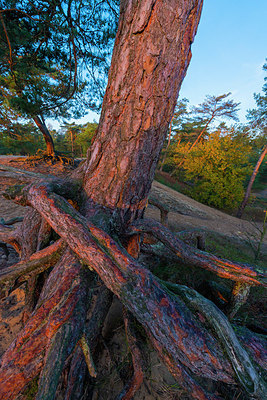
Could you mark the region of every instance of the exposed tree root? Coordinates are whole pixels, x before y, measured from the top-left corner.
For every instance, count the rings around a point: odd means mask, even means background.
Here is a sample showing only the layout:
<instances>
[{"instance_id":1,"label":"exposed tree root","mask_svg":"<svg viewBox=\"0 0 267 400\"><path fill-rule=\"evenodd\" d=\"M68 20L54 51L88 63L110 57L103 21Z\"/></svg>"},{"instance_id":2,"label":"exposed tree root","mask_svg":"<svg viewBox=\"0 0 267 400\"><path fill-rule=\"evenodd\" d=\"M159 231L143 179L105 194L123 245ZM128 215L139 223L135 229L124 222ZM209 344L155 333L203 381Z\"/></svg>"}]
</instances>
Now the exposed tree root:
<instances>
[{"instance_id":1,"label":"exposed tree root","mask_svg":"<svg viewBox=\"0 0 267 400\"><path fill-rule=\"evenodd\" d=\"M250 285L239 282L236 282L234 285L231 296L231 300L228 307L227 312L228 317L230 320L234 317L241 306L246 303L247 300L249 295L250 289Z\"/></svg>"},{"instance_id":2,"label":"exposed tree root","mask_svg":"<svg viewBox=\"0 0 267 400\"><path fill-rule=\"evenodd\" d=\"M28 260L24 260L12 266L7 268L0 271L0 284L7 288L12 289L16 284L16 288L20 284L35 276L39 274L48 268L56 264L62 255L65 248L65 245L62 239L60 239L51 245L40 251L33 254Z\"/></svg>"},{"instance_id":3,"label":"exposed tree root","mask_svg":"<svg viewBox=\"0 0 267 400\"><path fill-rule=\"evenodd\" d=\"M168 225L168 214L170 210L168 206L164 204L158 199L157 200L154 196L150 195L149 198L148 203L156 207L160 210L160 218L161 224L162 224L167 227Z\"/></svg>"},{"instance_id":4,"label":"exposed tree root","mask_svg":"<svg viewBox=\"0 0 267 400\"><path fill-rule=\"evenodd\" d=\"M140 387L143 381L143 372L142 365L143 363L142 354L137 342L137 339L135 334L133 325L132 316L128 312L124 307L123 314L126 334L127 340L130 350L132 356L133 370L133 375L131 379L124 388L116 400L131 400L136 393Z\"/></svg>"},{"instance_id":5,"label":"exposed tree root","mask_svg":"<svg viewBox=\"0 0 267 400\"><path fill-rule=\"evenodd\" d=\"M0 386L0 399L4 400L8 399L12 400L17 398L17 396L35 376L39 374L43 366L44 358L44 351L48 351L55 335L59 328L70 321L75 325L83 326L77 319L77 315L80 315L78 310L87 303L83 295L84 291L83 286L84 276L80 276L82 272L80 264L75 261L75 257L68 251L51 273L44 287L35 311L33 313L23 329L3 356L1 363L0 373L1 377ZM74 325L72 329L76 329Z\"/></svg>"},{"instance_id":6,"label":"exposed tree root","mask_svg":"<svg viewBox=\"0 0 267 400\"><path fill-rule=\"evenodd\" d=\"M133 234L140 233L148 233L154 236L163 243L187 264L197 266L213 272L223 278L230 279L236 282L242 282L251 285L261 285L267 287L266 276L261 270L250 265L234 262L224 259L215 256L187 245L165 227L153 220L146 219L136 221L136 223L129 228L129 233L132 232Z\"/></svg>"},{"instance_id":7,"label":"exposed tree root","mask_svg":"<svg viewBox=\"0 0 267 400\"><path fill-rule=\"evenodd\" d=\"M6 165L0 164L0 177L3 178L13 178L17 181L15 182L25 183L29 182L28 183L32 182L36 180L44 179L48 179L50 177L49 176L34 172L16 168L11 167Z\"/></svg>"},{"instance_id":8,"label":"exposed tree root","mask_svg":"<svg viewBox=\"0 0 267 400\"><path fill-rule=\"evenodd\" d=\"M89 311L88 320L85 325L84 332L85 339L92 358L86 365L84 353L79 346L77 348L71 362L71 365L68 377L68 382L65 396L65 400L76 399L82 398L83 392L88 386L88 382L86 382L86 369L88 369L91 376L90 372L92 365L92 361L97 362L96 348L99 342L99 337L101 337L102 328L107 314L112 303L113 295L103 284L99 289L97 296L92 308ZM90 381L92 388L93 390L94 380ZM95 371L97 374L97 367Z\"/></svg>"},{"instance_id":9,"label":"exposed tree root","mask_svg":"<svg viewBox=\"0 0 267 400\"><path fill-rule=\"evenodd\" d=\"M208 326L213 329L220 342L231 360L232 365L240 381L247 391L252 394L257 393L259 386L259 378L256 371L249 358L248 355L241 346L227 318L213 303L193 290L185 286L168 283L165 285L181 297L191 309L196 311L204 326Z\"/></svg>"},{"instance_id":10,"label":"exposed tree root","mask_svg":"<svg viewBox=\"0 0 267 400\"><path fill-rule=\"evenodd\" d=\"M69 203L59 196L53 193L49 193L49 186L41 184L30 187L28 195L28 200L42 215L50 223L52 227L85 262L96 270L105 283L122 301L125 305L136 317L146 330L158 350L164 354L165 360L171 360L170 369L175 376L181 376L181 363L195 374L200 376L231 383L235 383L235 375L230 364L231 360L227 361L216 341L200 323L193 316L182 301L176 297L175 299L160 285L153 275L128 256L126 252L117 245L105 232L91 224L75 210L71 207ZM247 274L251 273L257 277L257 273L242 265L237 270ZM249 380L248 377L251 372L250 381L254 382L254 374L248 369L243 380ZM195 384L191 384L192 398L202 398L195 395L193 389ZM254 277L253 282L260 284ZM186 377L187 382L192 378Z\"/></svg>"},{"instance_id":11,"label":"exposed tree root","mask_svg":"<svg viewBox=\"0 0 267 400\"><path fill-rule=\"evenodd\" d=\"M246 353L239 344L229 322L226 329L220 327L227 320L215 307L206 314L203 310L207 305L202 303L201 297L194 298L190 289L184 296L184 290L177 296L169 292L148 270L144 268L122 248L103 230L93 225L77 211L62 197L52 192L54 183L41 183L26 188L20 196L22 202L32 205L78 256L85 263L96 271L109 289L118 296L126 307L144 327L153 344L172 373L190 394L192 399L211 399L216 397L208 394L192 376L198 376L232 384L240 382L251 395L260 399L262 395L262 384ZM59 353L64 354L55 381L52 372L54 363L50 346L59 346L61 341L55 338L68 335L72 328L73 311L80 304L81 292L80 268L66 252L62 260L52 271L43 289L36 308L22 332L4 356L2 366L4 382L0 387L0 399L5 399L7 386L10 390L13 384L11 399L15 399L16 395L41 369L43 364L42 351L46 351L46 373L42 372L43 377L39 389L38 399L53 398L59 377L69 353L64 345ZM260 285L262 276L251 268L245 265L227 262L185 245L160 224L151 226L145 222L140 222L131 230L135 235L148 230L154 234L170 247L177 252L177 242L180 251L189 248L202 267L205 256L211 264L213 269L223 275L225 266L228 270L225 275L236 281L243 281ZM93 313L85 332L89 349L93 356L96 322L97 314ZM23 253L29 253L38 247L38 234L43 220L33 212L30 216L34 234L37 233L36 243L27 246ZM135 383L140 381L139 367L137 363L136 368L138 379L134 376L134 384L129 386L129 391L134 390ZM76 343L81 338L81 334L74 334ZM48 397L44 397L51 387L52 391ZM60 183L57 183L57 191L60 191ZM73 341L70 347L74 351ZM52 381L46 380L50 375ZM42 321L48 313L49 317ZM46 248L38 253L45 252Z\"/></svg>"},{"instance_id":12,"label":"exposed tree root","mask_svg":"<svg viewBox=\"0 0 267 400\"><path fill-rule=\"evenodd\" d=\"M30 156L25 159L25 161L31 164L36 164L39 162L44 162L50 165L56 164L59 163L63 165L68 165L72 166L74 165L74 161L73 157L71 157L59 152L55 152L54 154L47 154L47 152L40 149L39 148L36 155Z\"/></svg>"},{"instance_id":13,"label":"exposed tree root","mask_svg":"<svg viewBox=\"0 0 267 400\"><path fill-rule=\"evenodd\" d=\"M55 332L49 341L49 345L46 351L44 366L40 375L36 400L50 400L55 398L55 396L59 380L67 359L74 350L76 345L81 339L85 322L88 304L88 283L86 279L81 279L80 277L79 282L74 283L74 286L77 286L79 296L76 295L76 302L75 307L67 319L61 313L60 318L64 321L58 320L60 321L55 320L56 323L60 323L60 327ZM75 262L75 258L73 256L73 262ZM71 289L73 291L73 284Z\"/></svg>"}]
</instances>

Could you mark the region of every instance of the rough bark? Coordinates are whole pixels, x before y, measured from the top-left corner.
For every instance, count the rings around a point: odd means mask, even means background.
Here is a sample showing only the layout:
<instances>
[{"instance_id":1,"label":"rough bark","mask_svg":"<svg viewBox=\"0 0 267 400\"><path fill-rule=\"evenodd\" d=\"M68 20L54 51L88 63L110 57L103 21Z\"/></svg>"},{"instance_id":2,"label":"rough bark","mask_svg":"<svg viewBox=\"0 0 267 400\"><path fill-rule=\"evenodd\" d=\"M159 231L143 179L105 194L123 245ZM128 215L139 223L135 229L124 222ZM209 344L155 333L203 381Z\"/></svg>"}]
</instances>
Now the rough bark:
<instances>
[{"instance_id":1,"label":"rough bark","mask_svg":"<svg viewBox=\"0 0 267 400\"><path fill-rule=\"evenodd\" d=\"M109 73L109 81L103 102L102 111L97 134L91 148L85 171L84 187L88 196L94 203L102 205L115 211L118 224L125 223L142 216L154 175L159 156L176 102L179 90L191 57L190 47L197 29L202 6L202 0L191 0L184 3L177 1L150 0L146 1L121 1L121 12L112 61Z\"/></svg>"},{"instance_id":2,"label":"rough bark","mask_svg":"<svg viewBox=\"0 0 267 400\"><path fill-rule=\"evenodd\" d=\"M227 361L214 339L195 319L181 300L173 299L159 284L152 274L132 259L103 231L93 225L72 208L70 204L59 196L49 192L47 186L40 184L31 187L28 194L28 200L46 219L60 236L65 239L72 250L76 252L81 259L96 270L104 282L121 300L143 325L158 350L173 362L168 364L174 375L180 376L182 368L181 363L188 368L195 374L230 383L235 381L233 370L229 364L232 360ZM254 385L253 370L249 386ZM246 379L250 372L246 370ZM192 396L195 396L192 384ZM192 379L189 375L187 383Z\"/></svg>"},{"instance_id":3,"label":"rough bark","mask_svg":"<svg viewBox=\"0 0 267 400\"><path fill-rule=\"evenodd\" d=\"M184 263L206 269L213 272L223 278L230 279L237 282L245 283L252 286L257 285L267 286L266 275L260 268L256 268L247 264L243 264L220 258L192 247L182 242L182 240L172 234L168 229L157 222L149 219L138 220L134 225L129 227L128 233L133 234L145 232L153 235L163 243L179 257Z\"/></svg>"}]
</instances>

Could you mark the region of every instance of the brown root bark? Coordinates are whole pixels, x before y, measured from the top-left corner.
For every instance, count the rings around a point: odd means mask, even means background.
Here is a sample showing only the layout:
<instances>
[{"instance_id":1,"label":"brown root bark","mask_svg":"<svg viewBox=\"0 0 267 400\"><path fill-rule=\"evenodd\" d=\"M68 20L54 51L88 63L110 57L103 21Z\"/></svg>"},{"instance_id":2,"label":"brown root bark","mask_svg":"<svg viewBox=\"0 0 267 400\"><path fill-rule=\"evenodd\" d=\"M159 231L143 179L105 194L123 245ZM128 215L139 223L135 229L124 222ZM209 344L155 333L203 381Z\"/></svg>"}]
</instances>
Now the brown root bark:
<instances>
[{"instance_id":1,"label":"brown root bark","mask_svg":"<svg viewBox=\"0 0 267 400\"><path fill-rule=\"evenodd\" d=\"M267 286L266 279L266 274L262 273L260 268L245 264L234 262L224 259L215 256L187 245L170 231L154 220L147 220L139 220L129 228L129 233L132 232L133 234L140 233L148 233L154 236L163 243L187 264L196 266L211 271L219 276L223 278L230 279L236 282L241 282L250 285L256 285Z\"/></svg>"},{"instance_id":2,"label":"brown root bark","mask_svg":"<svg viewBox=\"0 0 267 400\"><path fill-rule=\"evenodd\" d=\"M191 313L183 301L169 294L159 283L152 274L127 255L105 232L94 226L78 213L66 200L55 194L49 192L49 186L41 183L30 188L27 196L29 201L51 225L54 230L60 235L84 262L94 268L106 285L120 298L123 303L135 316L144 327L155 346L168 362L171 371L176 377L183 375L186 382L191 382L189 386L185 384L187 391L190 385L192 398L201 398L196 396L197 390L199 395L199 385L195 388L192 378L185 372L181 372L184 367L190 370L194 374L233 384L236 380L231 357L227 360L224 355L224 351L207 329L200 324ZM247 381L246 389L253 393L257 391L256 382L254 388L255 374L253 367L246 365L242 382ZM256 277L257 273L241 265L238 270L240 275L252 273ZM162 227L164 234L167 229Z\"/></svg>"},{"instance_id":3,"label":"brown root bark","mask_svg":"<svg viewBox=\"0 0 267 400\"><path fill-rule=\"evenodd\" d=\"M79 315L79 308L86 304L83 294L82 282L85 278L81 276L81 266L70 252L67 252L51 273L42 292L38 303L36 309L27 322L24 328L3 356L1 364L0 400L12 399L16 399L18 394L26 387L29 382L39 374L44 364L44 351L48 355L51 343L54 343L53 339L58 330L66 323L73 321L71 326L69 332L77 326L84 327L75 314ZM84 299L82 303L80 299Z\"/></svg>"},{"instance_id":4,"label":"brown root bark","mask_svg":"<svg viewBox=\"0 0 267 400\"><path fill-rule=\"evenodd\" d=\"M65 248L65 245L62 239L59 240L51 245L40 251L33 254L28 260L24 260L12 266L5 269L1 270L0 275L0 284L6 287L11 288L16 284L16 286L26 281L34 276L39 274L48 268L56 264L56 263L62 255Z\"/></svg>"},{"instance_id":5,"label":"brown root bark","mask_svg":"<svg viewBox=\"0 0 267 400\"><path fill-rule=\"evenodd\" d=\"M120 394L116 400L131 400L136 393L139 389L143 381L143 377L144 377L142 365L143 364L142 353L138 345L133 325L132 317L124 307L123 314L126 334L127 340L130 350L132 357L133 371L133 375L131 379Z\"/></svg>"}]
</instances>

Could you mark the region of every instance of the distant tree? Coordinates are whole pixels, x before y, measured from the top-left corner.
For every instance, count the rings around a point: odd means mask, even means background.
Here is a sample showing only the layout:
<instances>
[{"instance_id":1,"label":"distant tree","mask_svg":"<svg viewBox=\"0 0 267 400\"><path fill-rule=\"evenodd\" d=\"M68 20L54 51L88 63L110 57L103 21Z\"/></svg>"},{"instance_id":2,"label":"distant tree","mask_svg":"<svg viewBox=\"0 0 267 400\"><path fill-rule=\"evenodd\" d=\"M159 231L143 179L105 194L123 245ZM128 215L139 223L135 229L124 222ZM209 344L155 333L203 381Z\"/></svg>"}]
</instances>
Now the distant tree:
<instances>
[{"instance_id":1,"label":"distant tree","mask_svg":"<svg viewBox=\"0 0 267 400\"><path fill-rule=\"evenodd\" d=\"M264 285L263 273L254 267L221 259L186 244L168 229L155 221L145 219L144 214L158 159L175 105L180 87L191 57L190 49L197 27L202 7L202 0L145 0L141 1L121 0L120 19L99 126L86 160L68 179L40 180L35 176L32 184L5 195L29 207L21 226L15 230L0 232L0 238L20 251L20 262L1 271L1 294L7 295L21 284L26 283L24 325L11 345L2 356L0 368L0 391L2 400L17 400L24 397L33 397L37 400L97 398L99 394L99 385L103 380L101 374L97 381L88 375L96 376L95 364L103 354L112 354L117 369L118 353L109 351L110 343L103 343L103 326L113 300L112 292L124 307L123 316L128 354L123 353L123 364L128 373L123 375L124 386L118 395L113 392L113 398L128 399L141 397L137 392L142 382L149 348L141 343L147 338L178 382L180 392L194 400L222 398L235 398L238 391L242 398L264 399L267 389L261 373L264 350L261 339L247 329L237 336L226 316L210 301L187 286L161 280L149 270L150 259L143 265L140 242L144 233L152 234L169 249L186 264L201 267L233 281L233 294L238 300L231 302L231 317L248 291L248 285Z\"/></svg>"},{"instance_id":2,"label":"distant tree","mask_svg":"<svg viewBox=\"0 0 267 400\"><path fill-rule=\"evenodd\" d=\"M88 148L90 148L93 138L96 133L98 127L98 123L95 122L91 123L90 122L84 125L83 125L81 130L78 136L77 135L76 144L78 148L79 148L81 157L85 157L87 152Z\"/></svg>"},{"instance_id":3,"label":"distant tree","mask_svg":"<svg viewBox=\"0 0 267 400\"><path fill-rule=\"evenodd\" d=\"M265 82L262 89L263 94L253 94L256 102L257 108L249 111L247 117L252 122L252 127L262 133L262 135L264 142L259 157L255 166L249 182L242 202L240 206L236 216L240 218L242 217L245 208L249 200L250 195L252 187L261 166L264 160L267 153L267 77L265 77ZM267 63L263 67L264 70L267 71Z\"/></svg>"},{"instance_id":4,"label":"distant tree","mask_svg":"<svg viewBox=\"0 0 267 400\"><path fill-rule=\"evenodd\" d=\"M44 142L43 137L40 131L30 122L25 124L21 124L17 122L12 124L7 128L4 126L0 125L0 154L4 155L5 154L31 155L33 155L39 149L44 149Z\"/></svg>"},{"instance_id":5,"label":"distant tree","mask_svg":"<svg viewBox=\"0 0 267 400\"><path fill-rule=\"evenodd\" d=\"M82 129L82 125L74 123L65 123L65 124L61 126L61 131L64 135L64 138L67 143L70 144L72 157L77 154L75 147L75 142Z\"/></svg>"},{"instance_id":6,"label":"distant tree","mask_svg":"<svg viewBox=\"0 0 267 400\"><path fill-rule=\"evenodd\" d=\"M174 136L177 130L177 128L181 126L184 120L184 119L188 117L188 113L187 106L189 101L185 97L177 102L173 115L170 122L168 134L166 143L166 147L163 150L163 158L161 162L160 171L162 171L168 154L168 150L171 143L171 140Z\"/></svg>"},{"instance_id":7,"label":"distant tree","mask_svg":"<svg viewBox=\"0 0 267 400\"><path fill-rule=\"evenodd\" d=\"M199 121L203 126L203 127L195 140L188 148L189 153L199 141L202 136L207 130L210 125L214 120L222 119L232 119L238 121L237 113L238 109L240 103L236 103L232 100L224 100L231 95L230 91L229 93L218 96L212 96L208 95L203 103L196 107L193 107L192 112L198 122ZM183 163L183 160L181 160L177 167L181 167Z\"/></svg>"},{"instance_id":8,"label":"distant tree","mask_svg":"<svg viewBox=\"0 0 267 400\"><path fill-rule=\"evenodd\" d=\"M0 104L1 108L10 109L20 117L33 120L44 136L48 155L55 155L55 150L53 140L45 122L47 118L62 118L79 117L85 113L88 108L96 109L100 107L105 86L114 36L116 31L118 2L114 0L98 2L94 0L71 0L67 1L35 0L28 2L21 0L3 0L0 12Z\"/></svg>"}]
</instances>

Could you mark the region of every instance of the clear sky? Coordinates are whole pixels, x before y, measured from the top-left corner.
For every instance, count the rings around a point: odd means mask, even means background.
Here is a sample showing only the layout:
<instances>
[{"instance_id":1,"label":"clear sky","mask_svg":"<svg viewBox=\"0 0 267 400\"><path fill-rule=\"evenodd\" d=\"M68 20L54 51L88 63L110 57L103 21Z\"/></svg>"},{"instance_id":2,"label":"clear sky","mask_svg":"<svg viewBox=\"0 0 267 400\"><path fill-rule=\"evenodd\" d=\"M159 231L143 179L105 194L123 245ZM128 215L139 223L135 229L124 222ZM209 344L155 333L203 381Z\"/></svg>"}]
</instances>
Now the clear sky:
<instances>
[{"instance_id":1,"label":"clear sky","mask_svg":"<svg viewBox=\"0 0 267 400\"><path fill-rule=\"evenodd\" d=\"M239 117L241 122L246 122L246 110L255 107L253 93L260 93L264 80L264 74L262 67L267 57L267 0L204 0L204 6L197 34L192 47L192 59L180 92L180 98L187 97L192 105L196 105L202 102L206 95L220 95L231 91L233 100L241 103ZM98 120L98 115L91 112L79 122L84 123L88 121Z\"/></svg>"},{"instance_id":2,"label":"clear sky","mask_svg":"<svg viewBox=\"0 0 267 400\"><path fill-rule=\"evenodd\" d=\"M267 0L204 0L204 5L198 31L192 47L192 59L182 86L179 97L187 97L192 105L200 104L206 95L219 95L225 93L232 92L232 98L237 102L241 102L239 116L241 122L245 122L246 109L255 107L253 93L259 93L264 83L264 74L262 67L267 57Z\"/></svg>"}]
</instances>

